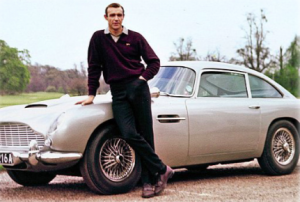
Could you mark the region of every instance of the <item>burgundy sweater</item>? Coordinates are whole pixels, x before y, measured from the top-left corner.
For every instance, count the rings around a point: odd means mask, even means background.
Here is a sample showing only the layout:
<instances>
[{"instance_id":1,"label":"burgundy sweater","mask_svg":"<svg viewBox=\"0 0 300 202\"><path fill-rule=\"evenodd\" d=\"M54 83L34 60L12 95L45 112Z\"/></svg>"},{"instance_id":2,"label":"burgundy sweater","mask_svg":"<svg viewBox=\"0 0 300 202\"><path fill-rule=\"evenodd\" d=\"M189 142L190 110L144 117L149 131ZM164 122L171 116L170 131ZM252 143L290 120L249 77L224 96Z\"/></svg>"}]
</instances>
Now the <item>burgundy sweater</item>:
<instances>
[{"instance_id":1,"label":"burgundy sweater","mask_svg":"<svg viewBox=\"0 0 300 202\"><path fill-rule=\"evenodd\" d=\"M106 83L111 84L119 83L120 84L131 81L137 78L141 75L147 80L152 79L158 71L160 66L160 61L150 46L142 35L134 31L128 30L128 35L122 33L122 34L117 42L113 40L110 34L105 34L103 29L95 32L91 38L88 50L88 83L89 95L96 95L96 92L99 86L99 79L102 71ZM147 69L141 62L141 56L147 65Z\"/></svg>"}]
</instances>

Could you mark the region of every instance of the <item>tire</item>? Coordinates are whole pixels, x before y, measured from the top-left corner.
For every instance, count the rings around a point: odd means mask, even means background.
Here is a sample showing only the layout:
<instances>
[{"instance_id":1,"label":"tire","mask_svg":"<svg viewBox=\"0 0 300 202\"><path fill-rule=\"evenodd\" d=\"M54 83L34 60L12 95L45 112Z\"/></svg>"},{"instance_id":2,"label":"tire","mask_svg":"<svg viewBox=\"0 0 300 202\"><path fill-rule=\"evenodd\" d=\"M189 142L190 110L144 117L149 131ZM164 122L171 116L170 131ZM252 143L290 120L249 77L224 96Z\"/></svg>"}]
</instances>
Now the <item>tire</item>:
<instances>
[{"instance_id":1,"label":"tire","mask_svg":"<svg viewBox=\"0 0 300 202\"><path fill-rule=\"evenodd\" d=\"M47 172L35 172L21 171L11 170L7 170L8 175L10 176L12 180L21 185L26 186L34 186L45 185L47 184L56 177L56 174Z\"/></svg>"},{"instance_id":2,"label":"tire","mask_svg":"<svg viewBox=\"0 0 300 202\"><path fill-rule=\"evenodd\" d=\"M281 175L290 174L295 168L298 162L299 156L299 135L297 130L293 124L288 121L282 120L271 125L268 132L262 156L258 160L259 163L264 172L269 175Z\"/></svg>"},{"instance_id":3,"label":"tire","mask_svg":"<svg viewBox=\"0 0 300 202\"><path fill-rule=\"evenodd\" d=\"M80 171L86 183L91 190L99 194L115 194L128 192L136 185L140 178L141 174L141 167L140 158L138 158L133 149L122 138L118 137L119 132L116 125L109 125L104 129L97 133L88 143L83 159L80 164Z\"/></svg>"}]
</instances>

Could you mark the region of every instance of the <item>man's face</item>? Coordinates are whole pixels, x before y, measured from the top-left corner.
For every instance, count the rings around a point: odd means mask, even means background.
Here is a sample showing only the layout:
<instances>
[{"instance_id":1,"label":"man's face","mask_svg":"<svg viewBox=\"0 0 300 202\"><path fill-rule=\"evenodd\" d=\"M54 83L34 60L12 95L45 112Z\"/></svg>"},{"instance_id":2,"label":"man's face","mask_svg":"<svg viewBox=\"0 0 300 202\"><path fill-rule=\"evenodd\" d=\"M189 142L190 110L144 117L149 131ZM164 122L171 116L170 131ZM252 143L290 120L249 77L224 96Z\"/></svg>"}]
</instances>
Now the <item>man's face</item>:
<instances>
[{"instance_id":1,"label":"man's face","mask_svg":"<svg viewBox=\"0 0 300 202\"><path fill-rule=\"evenodd\" d=\"M105 18L108 22L109 28L117 31L118 30L122 28L122 22L124 18L123 11L121 7L116 8L112 7L109 7L107 10L107 17L106 15L104 16Z\"/></svg>"}]
</instances>

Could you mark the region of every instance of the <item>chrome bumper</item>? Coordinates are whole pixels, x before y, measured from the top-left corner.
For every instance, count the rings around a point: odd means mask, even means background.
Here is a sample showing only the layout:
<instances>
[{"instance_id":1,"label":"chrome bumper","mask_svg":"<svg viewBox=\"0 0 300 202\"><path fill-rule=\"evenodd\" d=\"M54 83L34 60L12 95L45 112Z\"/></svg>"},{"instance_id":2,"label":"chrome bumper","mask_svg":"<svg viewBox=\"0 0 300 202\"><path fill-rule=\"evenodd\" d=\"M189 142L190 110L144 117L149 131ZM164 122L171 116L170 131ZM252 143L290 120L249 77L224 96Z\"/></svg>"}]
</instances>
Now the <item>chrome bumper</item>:
<instances>
[{"instance_id":1,"label":"chrome bumper","mask_svg":"<svg viewBox=\"0 0 300 202\"><path fill-rule=\"evenodd\" d=\"M6 151L8 150L3 151L2 152L0 148L0 153L10 153L12 157L12 162L14 163L2 163L2 165L9 166L14 166L19 164L23 162L26 162L33 166L37 165L39 162L47 164L59 164L66 163L78 160L82 157L82 153L69 153L53 151L41 151L34 142L32 142L28 151Z\"/></svg>"}]
</instances>

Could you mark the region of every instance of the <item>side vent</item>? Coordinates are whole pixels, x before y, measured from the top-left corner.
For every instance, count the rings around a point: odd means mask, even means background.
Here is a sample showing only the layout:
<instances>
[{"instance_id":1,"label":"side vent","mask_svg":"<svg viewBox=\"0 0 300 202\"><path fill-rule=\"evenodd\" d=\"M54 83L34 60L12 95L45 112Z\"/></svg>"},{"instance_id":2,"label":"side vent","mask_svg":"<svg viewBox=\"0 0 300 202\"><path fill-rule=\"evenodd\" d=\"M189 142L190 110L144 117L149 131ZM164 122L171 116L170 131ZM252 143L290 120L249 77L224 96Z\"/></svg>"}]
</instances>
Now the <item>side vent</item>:
<instances>
[{"instance_id":1,"label":"side vent","mask_svg":"<svg viewBox=\"0 0 300 202\"><path fill-rule=\"evenodd\" d=\"M24 107L26 108L47 108L47 105L45 104L30 104L26 106Z\"/></svg>"}]
</instances>

